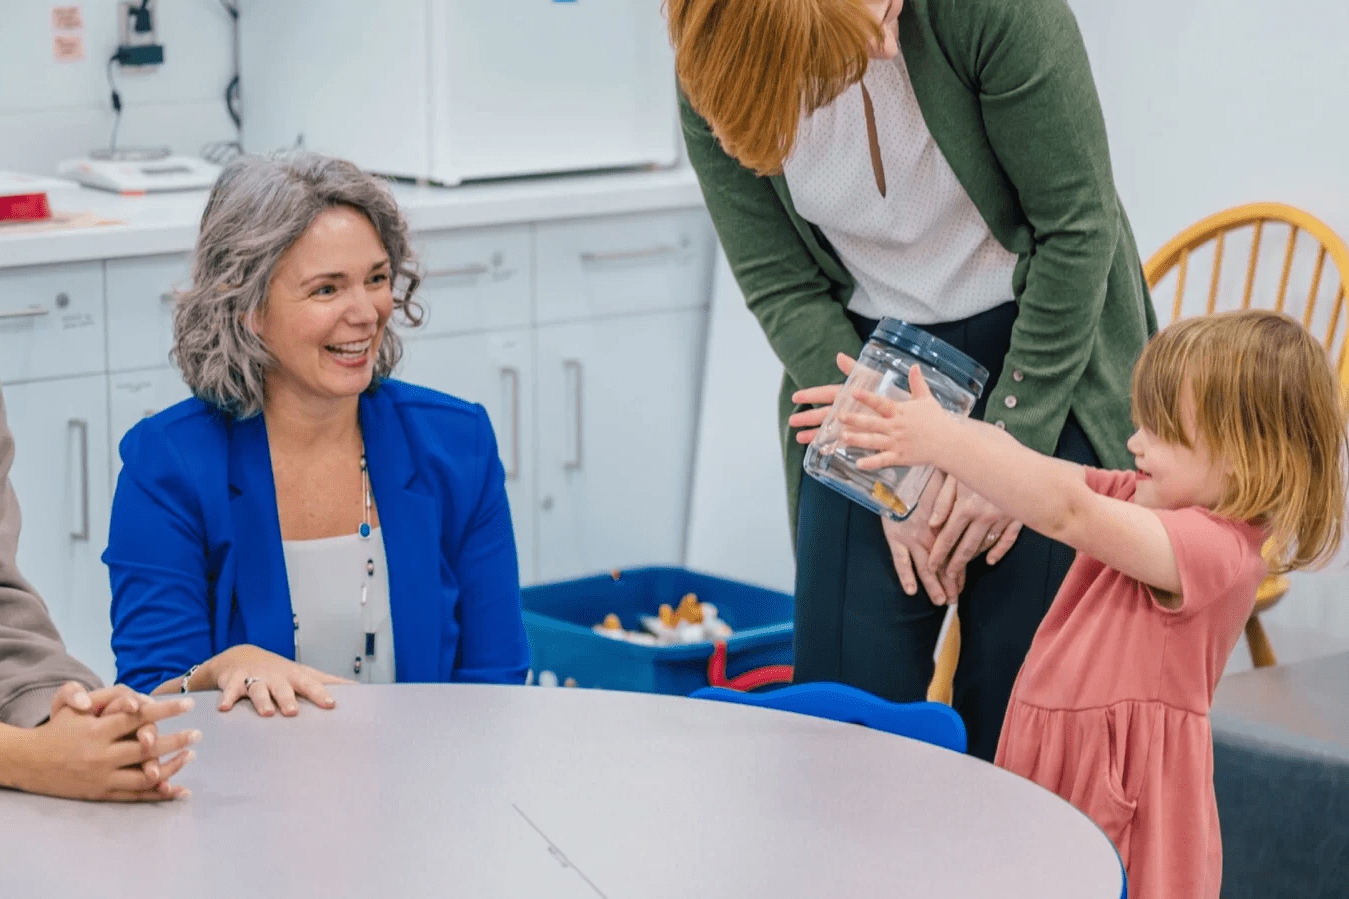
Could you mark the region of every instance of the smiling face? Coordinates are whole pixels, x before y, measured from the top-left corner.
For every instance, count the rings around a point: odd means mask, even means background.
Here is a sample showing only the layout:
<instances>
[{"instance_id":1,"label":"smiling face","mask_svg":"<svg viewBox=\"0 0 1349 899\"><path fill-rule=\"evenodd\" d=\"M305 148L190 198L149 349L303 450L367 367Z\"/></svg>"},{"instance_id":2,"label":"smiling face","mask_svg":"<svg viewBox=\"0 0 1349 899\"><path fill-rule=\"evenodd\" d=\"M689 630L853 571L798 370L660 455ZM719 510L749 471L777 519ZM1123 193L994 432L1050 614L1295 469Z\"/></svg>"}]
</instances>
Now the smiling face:
<instances>
[{"instance_id":1,"label":"smiling face","mask_svg":"<svg viewBox=\"0 0 1349 899\"><path fill-rule=\"evenodd\" d=\"M897 32L897 21L903 6L903 0L864 0L864 4L881 25L883 33L883 43L871 47L870 56L874 59L894 59L898 53Z\"/></svg>"},{"instance_id":2,"label":"smiling face","mask_svg":"<svg viewBox=\"0 0 1349 899\"><path fill-rule=\"evenodd\" d=\"M335 206L322 211L277 262L255 330L277 362L267 371L267 395L283 390L305 399L322 401L356 397L370 385L376 354L394 303L388 254L370 220L352 207Z\"/></svg>"},{"instance_id":3,"label":"smiling face","mask_svg":"<svg viewBox=\"0 0 1349 899\"><path fill-rule=\"evenodd\" d=\"M1145 507L1157 509L1178 509L1197 505L1213 510L1222 500L1230 469L1223 461L1215 458L1201 437L1193 437L1191 447L1161 439L1146 428L1139 428L1128 441L1127 447L1134 456L1139 475L1134 501ZM1186 435L1198 435L1193 403L1188 396L1181 403L1181 418Z\"/></svg>"}]
</instances>

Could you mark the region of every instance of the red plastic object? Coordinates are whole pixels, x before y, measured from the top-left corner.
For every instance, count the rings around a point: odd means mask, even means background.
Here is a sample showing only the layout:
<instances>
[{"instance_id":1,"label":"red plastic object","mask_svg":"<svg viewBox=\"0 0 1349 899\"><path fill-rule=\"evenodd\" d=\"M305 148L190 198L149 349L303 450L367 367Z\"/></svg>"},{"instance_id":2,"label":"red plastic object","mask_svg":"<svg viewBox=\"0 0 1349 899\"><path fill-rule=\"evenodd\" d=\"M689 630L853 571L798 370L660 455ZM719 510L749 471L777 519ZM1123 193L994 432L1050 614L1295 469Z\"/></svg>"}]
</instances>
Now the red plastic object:
<instances>
[{"instance_id":1,"label":"red plastic object","mask_svg":"<svg viewBox=\"0 0 1349 899\"><path fill-rule=\"evenodd\" d=\"M771 665L749 671L730 679L726 677L727 648L725 641L715 641L714 651L708 662L708 676L709 686L723 687L742 692L746 692L772 684L790 683L793 676L793 665Z\"/></svg>"},{"instance_id":2,"label":"red plastic object","mask_svg":"<svg viewBox=\"0 0 1349 899\"><path fill-rule=\"evenodd\" d=\"M0 196L0 221L30 221L43 220L51 217L51 212L46 193L30 193Z\"/></svg>"}]
</instances>

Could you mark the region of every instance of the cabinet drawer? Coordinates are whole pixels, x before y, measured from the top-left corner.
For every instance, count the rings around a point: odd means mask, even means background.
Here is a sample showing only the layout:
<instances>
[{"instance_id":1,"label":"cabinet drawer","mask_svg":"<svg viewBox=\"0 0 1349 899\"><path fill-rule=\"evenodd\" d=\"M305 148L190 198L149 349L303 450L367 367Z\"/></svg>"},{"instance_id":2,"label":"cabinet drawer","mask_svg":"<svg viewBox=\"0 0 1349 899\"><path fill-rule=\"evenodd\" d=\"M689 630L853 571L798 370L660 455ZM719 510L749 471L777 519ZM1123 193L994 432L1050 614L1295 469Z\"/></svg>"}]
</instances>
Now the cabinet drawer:
<instances>
[{"instance_id":1,"label":"cabinet drawer","mask_svg":"<svg viewBox=\"0 0 1349 899\"><path fill-rule=\"evenodd\" d=\"M185 288L189 284L191 257L186 254L108 260L106 264L106 279L108 322L108 349L109 369L115 371L168 365L173 338L173 290Z\"/></svg>"},{"instance_id":2,"label":"cabinet drawer","mask_svg":"<svg viewBox=\"0 0 1349 899\"><path fill-rule=\"evenodd\" d=\"M80 374L101 373L105 367L103 283L101 262L89 262L0 270L0 382L11 383Z\"/></svg>"},{"instance_id":3,"label":"cabinet drawer","mask_svg":"<svg viewBox=\"0 0 1349 899\"><path fill-rule=\"evenodd\" d=\"M423 233L413 237L424 277L416 296L426 312L422 328L402 331L409 338L433 336L527 326L531 319L531 246L528 226Z\"/></svg>"},{"instance_id":4,"label":"cabinet drawer","mask_svg":"<svg viewBox=\"0 0 1349 899\"><path fill-rule=\"evenodd\" d=\"M537 295L537 319L541 324L633 313L676 310L708 305L715 235L705 209L606 217L538 225L536 233Z\"/></svg>"}]
</instances>

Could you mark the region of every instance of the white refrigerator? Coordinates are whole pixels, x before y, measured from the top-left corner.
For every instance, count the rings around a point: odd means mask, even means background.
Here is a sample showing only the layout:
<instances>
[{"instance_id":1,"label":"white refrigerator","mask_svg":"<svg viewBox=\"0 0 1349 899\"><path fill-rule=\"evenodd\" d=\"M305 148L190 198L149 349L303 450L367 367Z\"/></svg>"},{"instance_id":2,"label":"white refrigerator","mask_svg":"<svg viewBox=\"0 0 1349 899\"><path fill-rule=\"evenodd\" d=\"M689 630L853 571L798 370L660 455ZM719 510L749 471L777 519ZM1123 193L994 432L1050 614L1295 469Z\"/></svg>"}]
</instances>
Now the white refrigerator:
<instances>
[{"instance_id":1,"label":"white refrigerator","mask_svg":"<svg viewBox=\"0 0 1349 899\"><path fill-rule=\"evenodd\" d=\"M350 159L368 171L444 184L477 179L676 164L679 144L672 54L659 0L340 0L242 0L239 19L239 59L243 147L251 153L298 146Z\"/></svg>"}]
</instances>

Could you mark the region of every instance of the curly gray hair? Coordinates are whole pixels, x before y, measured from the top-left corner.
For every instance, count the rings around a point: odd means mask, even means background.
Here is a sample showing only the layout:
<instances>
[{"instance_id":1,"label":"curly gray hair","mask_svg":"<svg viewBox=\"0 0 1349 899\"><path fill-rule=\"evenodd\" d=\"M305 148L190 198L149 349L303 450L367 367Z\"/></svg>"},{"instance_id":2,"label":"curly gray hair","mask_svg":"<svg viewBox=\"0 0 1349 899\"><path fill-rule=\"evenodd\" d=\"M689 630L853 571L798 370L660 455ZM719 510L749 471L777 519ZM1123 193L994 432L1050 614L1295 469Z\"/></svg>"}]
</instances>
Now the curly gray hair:
<instances>
[{"instance_id":1,"label":"curly gray hair","mask_svg":"<svg viewBox=\"0 0 1349 899\"><path fill-rule=\"evenodd\" d=\"M265 373L275 360L248 323L264 306L273 272L282 254L300 237L323 210L336 206L350 206L369 218L389 256L394 287L394 311L410 326L420 325L423 313L413 296L420 282L404 219L385 182L346 161L308 152L289 151L262 156L242 156L225 167L211 192L201 220L190 287L175 294L173 358L194 394L239 419L262 412ZM402 355L402 339L387 327L376 355L372 388L392 372Z\"/></svg>"}]
</instances>

